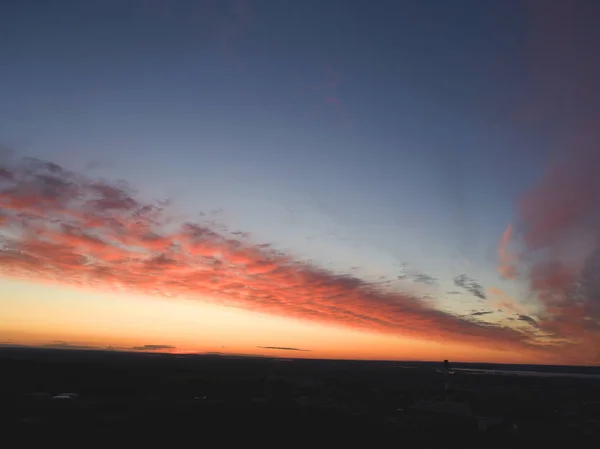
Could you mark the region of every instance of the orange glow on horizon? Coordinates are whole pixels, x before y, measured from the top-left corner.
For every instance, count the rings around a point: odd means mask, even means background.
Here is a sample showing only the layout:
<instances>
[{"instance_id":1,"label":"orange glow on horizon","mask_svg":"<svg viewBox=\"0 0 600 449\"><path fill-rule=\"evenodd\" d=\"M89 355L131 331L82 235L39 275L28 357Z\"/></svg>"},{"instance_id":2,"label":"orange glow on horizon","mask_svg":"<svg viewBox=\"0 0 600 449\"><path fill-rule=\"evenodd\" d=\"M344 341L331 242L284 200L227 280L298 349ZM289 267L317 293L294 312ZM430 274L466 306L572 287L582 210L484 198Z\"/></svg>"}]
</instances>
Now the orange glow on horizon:
<instances>
[{"instance_id":1,"label":"orange glow on horizon","mask_svg":"<svg viewBox=\"0 0 600 449\"><path fill-rule=\"evenodd\" d=\"M146 345L173 346L159 351L175 353L215 353L292 358L379 360L441 360L449 358L463 361L516 363L531 360L522 354L473 348L469 346L396 337L380 333L360 332L346 328L325 326L309 322L271 316L195 301L147 297L123 293L91 291L87 289L46 284L36 284L3 280L2 285L8 295L0 300L0 308L6 312L0 327L0 343L63 347L67 349L82 346L101 349L112 348L118 350L133 351ZM262 348L260 346L296 348L300 351Z\"/></svg>"}]
</instances>

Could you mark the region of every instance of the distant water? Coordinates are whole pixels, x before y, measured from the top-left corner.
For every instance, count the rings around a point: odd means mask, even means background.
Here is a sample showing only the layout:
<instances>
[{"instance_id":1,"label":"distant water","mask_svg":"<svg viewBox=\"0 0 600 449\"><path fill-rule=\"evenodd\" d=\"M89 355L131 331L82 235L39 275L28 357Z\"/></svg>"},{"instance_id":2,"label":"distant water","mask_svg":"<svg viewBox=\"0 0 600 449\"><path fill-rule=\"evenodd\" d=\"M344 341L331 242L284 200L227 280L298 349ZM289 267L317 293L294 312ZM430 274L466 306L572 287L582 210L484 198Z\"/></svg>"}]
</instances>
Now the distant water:
<instances>
[{"instance_id":1,"label":"distant water","mask_svg":"<svg viewBox=\"0 0 600 449\"><path fill-rule=\"evenodd\" d=\"M595 378L600 379L600 374L585 374L581 373L559 372L530 371L522 370L513 370L491 369L461 368L453 368L453 371L458 371L468 373L476 374L499 375L511 375L533 377L562 377L583 378L590 379Z\"/></svg>"}]
</instances>

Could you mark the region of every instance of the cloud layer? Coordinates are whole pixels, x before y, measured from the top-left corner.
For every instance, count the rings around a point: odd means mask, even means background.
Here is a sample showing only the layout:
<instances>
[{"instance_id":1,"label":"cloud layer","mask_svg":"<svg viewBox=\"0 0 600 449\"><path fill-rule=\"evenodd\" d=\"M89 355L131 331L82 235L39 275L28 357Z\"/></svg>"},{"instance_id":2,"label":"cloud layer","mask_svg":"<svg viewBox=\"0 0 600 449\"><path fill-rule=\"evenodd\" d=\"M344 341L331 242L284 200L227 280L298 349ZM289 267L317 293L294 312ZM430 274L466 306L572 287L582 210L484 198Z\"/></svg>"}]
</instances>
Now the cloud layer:
<instances>
[{"instance_id":1,"label":"cloud layer","mask_svg":"<svg viewBox=\"0 0 600 449\"><path fill-rule=\"evenodd\" d=\"M548 340L577 345L574 351L581 358L600 363L600 219L600 135L598 131L600 91L597 87L600 71L596 45L600 33L593 19L600 10L594 2L544 2L540 0L531 0L531 40L527 46L527 65L532 83L529 95L524 95L525 107L532 115L528 126L538 126L542 135L551 134L553 149L556 153L539 179L517 201L515 222L505 230L499 245L499 271L506 278L525 284L528 288L528 306L537 313L519 310L519 320L528 323L544 332Z\"/></svg>"},{"instance_id":2,"label":"cloud layer","mask_svg":"<svg viewBox=\"0 0 600 449\"><path fill-rule=\"evenodd\" d=\"M522 313L518 319L544 331L551 338L579 345L581 351L589 351L589 357L597 355L600 342L600 179L591 168L600 166L600 154L591 148L572 152L563 160L550 167L537 183L520 198L517 207L517 227L520 231L511 237L513 245L519 248L518 257L514 258L505 273L510 273L509 279L518 279L526 283L530 291L529 300L540 310L536 319ZM507 233L502 238L502 248Z\"/></svg>"},{"instance_id":3,"label":"cloud layer","mask_svg":"<svg viewBox=\"0 0 600 449\"><path fill-rule=\"evenodd\" d=\"M529 352L541 357L546 347L537 342L531 333L437 310L430 303L410 294L393 290L388 284L370 283L355 276L325 270L314 264L295 259L292 254L282 254L267 243L259 244L204 223L175 221L168 212L168 205L160 202L146 202L125 182L109 183L71 172L53 163L34 159L6 160L0 167L0 270L2 276L52 280L62 283L91 287L125 289L149 295L179 296L217 302L263 313L313 321L326 324L449 343L463 343L482 348ZM485 296L477 282L462 276L456 284L479 296Z\"/></svg>"}]
</instances>

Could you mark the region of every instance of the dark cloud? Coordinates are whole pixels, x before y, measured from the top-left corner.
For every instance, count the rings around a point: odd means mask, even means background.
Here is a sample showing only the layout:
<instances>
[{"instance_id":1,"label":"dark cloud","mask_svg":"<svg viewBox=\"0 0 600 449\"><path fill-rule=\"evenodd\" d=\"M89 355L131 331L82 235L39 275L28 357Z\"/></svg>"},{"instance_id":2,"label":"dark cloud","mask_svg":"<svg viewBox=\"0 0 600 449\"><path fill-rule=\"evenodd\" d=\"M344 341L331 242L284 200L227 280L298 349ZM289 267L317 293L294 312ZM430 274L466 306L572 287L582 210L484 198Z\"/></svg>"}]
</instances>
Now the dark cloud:
<instances>
[{"instance_id":1,"label":"dark cloud","mask_svg":"<svg viewBox=\"0 0 600 449\"><path fill-rule=\"evenodd\" d=\"M490 314L495 313L492 311L476 311L478 312L473 312L469 315L474 316L481 316Z\"/></svg>"},{"instance_id":2,"label":"dark cloud","mask_svg":"<svg viewBox=\"0 0 600 449\"><path fill-rule=\"evenodd\" d=\"M408 264L402 264L402 270L401 274L397 276L397 280L408 280L414 282L420 283L434 287L438 285L438 279L427 274L408 268Z\"/></svg>"},{"instance_id":3,"label":"dark cloud","mask_svg":"<svg viewBox=\"0 0 600 449\"><path fill-rule=\"evenodd\" d=\"M539 327L539 325L537 321L533 318L531 316L525 315L519 315L517 319L520 321L523 321L535 327Z\"/></svg>"},{"instance_id":4,"label":"dark cloud","mask_svg":"<svg viewBox=\"0 0 600 449\"><path fill-rule=\"evenodd\" d=\"M217 352L211 351L213 352L200 353L196 355L207 356L219 357L226 358L251 358L268 359L269 357L262 355L251 354L243 353L229 353Z\"/></svg>"},{"instance_id":5,"label":"dark cloud","mask_svg":"<svg viewBox=\"0 0 600 449\"><path fill-rule=\"evenodd\" d=\"M422 273L418 273L413 276L413 280L416 282L421 283L432 286L436 286L438 282L437 278L435 278L426 274Z\"/></svg>"},{"instance_id":6,"label":"dark cloud","mask_svg":"<svg viewBox=\"0 0 600 449\"><path fill-rule=\"evenodd\" d=\"M463 288L475 296L481 299L486 299L486 296L484 287L476 281L464 274L454 277L453 280L455 285Z\"/></svg>"},{"instance_id":7,"label":"dark cloud","mask_svg":"<svg viewBox=\"0 0 600 449\"><path fill-rule=\"evenodd\" d=\"M130 348L130 349L135 350L139 350L143 351L145 350L152 351L167 350L176 349L176 347L171 345L142 345L144 346L139 346Z\"/></svg>"},{"instance_id":8,"label":"dark cloud","mask_svg":"<svg viewBox=\"0 0 600 449\"><path fill-rule=\"evenodd\" d=\"M77 345L71 344L67 342L61 341L54 341L54 342L42 345L42 347L46 348L59 349L98 349L97 347L86 345Z\"/></svg>"},{"instance_id":9,"label":"dark cloud","mask_svg":"<svg viewBox=\"0 0 600 449\"><path fill-rule=\"evenodd\" d=\"M446 293L446 294L453 295L459 295L463 293L459 291L449 291L447 292Z\"/></svg>"},{"instance_id":10,"label":"dark cloud","mask_svg":"<svg viewBox=\"0 0 600 449\"><path fill-rule=\"evenodd\" d=\"M266 346L257 346L257 348L267 349L276 350L291 351L295 351L310 352L310 350L296 348L290 347L286 347Z\"/></svg>"}]
</instances>

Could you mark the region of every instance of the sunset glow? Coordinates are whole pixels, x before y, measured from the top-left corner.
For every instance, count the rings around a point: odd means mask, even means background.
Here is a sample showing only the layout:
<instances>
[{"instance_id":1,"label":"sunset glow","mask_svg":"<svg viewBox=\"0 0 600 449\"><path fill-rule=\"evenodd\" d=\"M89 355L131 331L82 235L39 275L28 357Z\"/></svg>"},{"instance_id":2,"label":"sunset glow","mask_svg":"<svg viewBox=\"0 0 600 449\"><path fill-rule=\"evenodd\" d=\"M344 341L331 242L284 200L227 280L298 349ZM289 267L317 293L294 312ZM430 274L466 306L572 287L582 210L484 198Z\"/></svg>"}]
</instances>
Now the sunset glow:
<instances>
[{"instance_id":1,"label":"sunset glow","mask_svg":"<svg viewBox=\"0 0 600 449\"><path fill-rule=\"evenodd\" d=\"M533 37L523 56L509 40L485 50L451 33L448 51L437 37L426 62L415 56L422 48L409 49L401 68L385 38L374 35L363 43L352 36L353 20L325 7L321 22L304 27L312 12L299 4L290 11L257 2L232 0L219 7L170 7L169 14L140 4L130 12L123 6L67 8L33 34L6 24L16 47L25 55L0 76L1 86L0 161L0 344L80 349L186 353L211 353L281 357L394 360L455 360L484 362L594 365L600 363L600 150L595 116L572 120L561 99L531 88L515 74L520 70L551 84L554 64L573 59L556 51L556 61L538 61L546 42ZM575 32L563 44L580 51L561 81L568 87L599 71L585 64L585 44ZM488 81L465 55L479 51L478 62L492 64L490 53L515 69ZM597 95L573 87L566 107L585 115L597 105ZM561 11L528 11L539 33L548 33ZM421 29L410 30L385 22L398 42L428 42ZM365 31L388 20L364 4ZM15 9L16 22L37 21L44 13ZM448 72L445 80L426 85L430 73ZM521 123L510 110L534 111ZM140 20L140 36L131 31L130 16ZM416 7L414 15L426 24L429 12ZM444 35L445 24L437 24L430 37ZM284 48L271 34L290 37ZM497 14L478 10L483 22ZM138 48L141 35L150 50ZM456 58L456 67L448 68L447 58Z\"/></svg>"}]
</instances>

